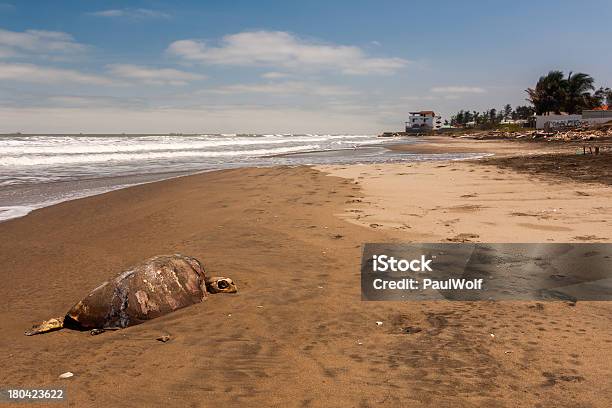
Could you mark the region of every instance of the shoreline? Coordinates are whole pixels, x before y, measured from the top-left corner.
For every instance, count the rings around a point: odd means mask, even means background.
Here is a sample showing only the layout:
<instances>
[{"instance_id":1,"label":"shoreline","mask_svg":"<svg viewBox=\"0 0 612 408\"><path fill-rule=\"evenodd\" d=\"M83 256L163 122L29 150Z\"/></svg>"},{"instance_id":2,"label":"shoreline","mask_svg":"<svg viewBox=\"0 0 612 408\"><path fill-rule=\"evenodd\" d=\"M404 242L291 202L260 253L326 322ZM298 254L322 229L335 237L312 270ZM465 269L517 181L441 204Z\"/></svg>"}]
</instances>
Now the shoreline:
<instances>
[{"instance_id":1,"label":"shoreline","mask_svg":"<svg viewBox=\"0 0 612 408\"><path fill-rule=\"evenodd\" d=\"M359 268L362 245L367 242L567 242L612 242L611 187L600 184L586 185L500 168L476 160L382 164L248 168L214 171L135 186L39 209L24 217L0 223L0 274L9 285L0 286L0 313L4 330L0 345L11 353L0 356L2 383L35 386L65 385L69 401L77 406L111 405L166 406L168 400L180 399L186 406L206 403L211 405L290 406L323 401L332 406L391 405L415 406L460 405L532 406L541 401L555 401L560 406L605 406L610 399L610 367L600 353L610 347L612 302L577 302L573 307L563 302L361 302ZM206 301L137 326L97 336L66 330L28 338L22 332L33 323L62 313L93 288L116 273L151 256L175 251L201 259L208 274L230 276L240 288L237 296L213 295ZM56 377L67 370L76 374L68 383ZM161 335L172 336L167 344L154 340ZM508 153L516 147L507 146L499 151Z\"/></svg>"},{"instance_id":2,"label":"shoreline","mask_svg":"<svg viewBox=\"0 0 612 408\"><path fill-rule=\"evenodd\" d=\"M194 172L177 172L159 173L151 177L145 174L107 177L59 181L29 185L8 186L13 188L10 193L14 195L21 192L27 194L27 190L34 190L37 195L44 191L46 195L55 195L59 194L62 196L36 202L17 205L7 205L11 203L0 204L0 223L13 219L23 217L36 210L62 203L103 194L140 185L203 173L211 170L202 170ZM84 184L89 186L85 188L81 187ZM11 212L16 215L10 216ZM3 197L0 196L0 203ZM73 188L78 185L78 189Z\"/></svg>"},{"instance_id":3,"label":"shoreline","mask_svg":"<svg viewBox=\"0 0 612 408\"><path fill-rule=\"evenodd\" d=\"M35 210L64 202L106 193L112 191L174 178L233 168L257 168L278 166L278 164L256 165L250 163L245 166L195 169L188 171L172 171L149 174L138 174L119 176L108 176L97 178L89 178L60 181L53 181L37 184L9 185L5 187L11 190L0 194L0 223L12 219L22 217ZM315 158L336 155L349 157L363 152L367 149L378 149L382 151L395 151L391 147L397 144L383 145L373 144L369 145L360 145L358 149L348 148L332 149L323 151L315 150L276 154L268 156L262 156L262 158L273 158L310 157ZM32 197L21 203L11 203L15 197L22 196L24 191L38 191L38 195L46 197L41 201L31 193ZM444 160L448 157L436 157L432 160ZM411 139L408 143L396 142L408 145L416 142Z\"/></svg>"}]
</instances>

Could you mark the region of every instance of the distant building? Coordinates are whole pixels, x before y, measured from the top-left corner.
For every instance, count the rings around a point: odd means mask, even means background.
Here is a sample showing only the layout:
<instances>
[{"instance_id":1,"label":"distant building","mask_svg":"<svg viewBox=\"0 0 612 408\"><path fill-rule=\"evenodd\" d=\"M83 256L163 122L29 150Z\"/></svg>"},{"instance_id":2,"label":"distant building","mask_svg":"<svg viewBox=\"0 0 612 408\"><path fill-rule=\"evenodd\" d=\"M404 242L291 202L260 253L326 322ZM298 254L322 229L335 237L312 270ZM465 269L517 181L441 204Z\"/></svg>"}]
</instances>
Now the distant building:
<instances>
[{"instance_id":1,"label":"distant building","mask_svg":"<svg viewBox=\"0 0 612 408\"><path fill-rule=\"evenodd\" d=\"M605 123L612 120L612 110L609 110L607 106L605 110L601 108L592 110L584 110L582 113L582 119L590 124L601 123Z\"/></svg>"},{"instance_id":2,"label":"distant building","mask_svg":"<svg viewBox=\"0 0 612 408\"><path fill-rule=\"evenodd\" d=\"M526 119L511 119L507 118L509 119L502 119L500 123L501 124L513 124L524 125L528 123L529 121Z\"/></svg>"},{"instance_id":3,"label":"distant building","mask_svg":"<svg viewBox=\"0 0 612 408\"><path fill-rule=\"evenodd\" d=\"M436 130L442 128L442 123L441 116L436 116L435 111L419 111L417 112L409 112L409 120L405 124L406 132L417 131L423 131Z\"/></svg>"}]
</instances>

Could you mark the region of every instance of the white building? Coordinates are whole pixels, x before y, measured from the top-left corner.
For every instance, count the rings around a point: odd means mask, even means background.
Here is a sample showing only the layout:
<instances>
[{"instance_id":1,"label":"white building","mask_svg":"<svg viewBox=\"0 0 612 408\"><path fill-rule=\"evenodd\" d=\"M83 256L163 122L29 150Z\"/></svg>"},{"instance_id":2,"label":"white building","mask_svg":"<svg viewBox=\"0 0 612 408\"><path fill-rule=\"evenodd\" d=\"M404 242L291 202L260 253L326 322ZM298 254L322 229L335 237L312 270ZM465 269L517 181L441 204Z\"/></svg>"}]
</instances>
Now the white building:
<instances>
[{"instance_id":1,"label":"white building","mask_svg":"<svg viewBox=\"0 0 612 408\"><path fill-rule=\"evenodd\" d=\"M518 124L523 125L528 123L528 120L524 119L502 119L500 123L501 124Z\"/></svg>"},{"instance_id":2,"label":"white building","mask_svg":"<svg viewBox=\"0 0 612 408\"><path fill-rule=\"evenodd\" d=\"M605 110L584 110L582 113L582 120L587 122L591 125L596 124L605 123L612 120L612 111L608 108Z\"/></svg>"},{"instance_id":3,"label":"white building","mask_svg":"<svg viewBox=\"0 0 612 408\"><path fill-rule=\"evenodd\" d=\"M434 111L420 111L418 112L409 112L409 120L405 122L406 132L422 130L422 131L435 130L442 128L442 123L441 116L437 116Z\"/></svg>"}]
</instances>

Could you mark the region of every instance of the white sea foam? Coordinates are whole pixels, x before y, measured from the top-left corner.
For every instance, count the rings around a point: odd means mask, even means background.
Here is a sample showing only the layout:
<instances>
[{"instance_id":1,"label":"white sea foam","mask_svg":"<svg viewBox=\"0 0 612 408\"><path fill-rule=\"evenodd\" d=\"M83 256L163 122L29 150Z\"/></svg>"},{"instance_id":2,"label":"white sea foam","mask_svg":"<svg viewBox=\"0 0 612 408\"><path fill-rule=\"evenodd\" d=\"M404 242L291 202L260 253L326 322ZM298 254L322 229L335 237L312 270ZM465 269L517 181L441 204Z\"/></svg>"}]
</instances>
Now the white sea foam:
<instances>
[{"instance_id":1,"label":"white sea foam","mask_svg":"<svg viewBox=\"0 0 612 408\"><path fill-rule=\"evenodd\" d=\"M32 166L41 165L74 164L96 163L112 161L139 161L157 159L171 159L193 157L207 157L211 158L245 156L263 156L312 150L319 149L319 145L314 144L312 145L302 145L294 147L267 149L243 150L209 151L194 150L157 152L153 151L147 151L128 153L86 154L53 155L47 156L37 155L27 156L12 156L0 158L0 166Z\"/></svg>"},{"instance_id":2,"label":"white sea foam","mask_svg":"<svg viewBox=\"0 0 612 408\"><path fill-rule=\"evenodd\" d=\"M22 206L10 206L0 207L0 221L16 218L22 217L26 215L30 212L37 208L36 206L28 206L24 205Z\"/></svg>"},{"instance_id":3,"label":"white sea foam","mask_svg":"<svg viewBox=\"0 0 612 408\"><path fill-rule=\"evenodd\" d=\"M76 137L72 138L64 137L55 137L37 138L29 140L0 140L0 155L17 156L32 155L73 154L91 154L164 151L182 151L221 147L232 147L266 145L297 144L330 141L335 144L363 144L380 142L380 139L371 141L372 137L367 135L299 136L289 137L272 135L268 137L228 137L220 138L202 136L192 137L174 137L160 136L153 140L149 137L139 138L128 138ZM366 141L365 138L371 139Z\"/></svg>"}]
</instances>

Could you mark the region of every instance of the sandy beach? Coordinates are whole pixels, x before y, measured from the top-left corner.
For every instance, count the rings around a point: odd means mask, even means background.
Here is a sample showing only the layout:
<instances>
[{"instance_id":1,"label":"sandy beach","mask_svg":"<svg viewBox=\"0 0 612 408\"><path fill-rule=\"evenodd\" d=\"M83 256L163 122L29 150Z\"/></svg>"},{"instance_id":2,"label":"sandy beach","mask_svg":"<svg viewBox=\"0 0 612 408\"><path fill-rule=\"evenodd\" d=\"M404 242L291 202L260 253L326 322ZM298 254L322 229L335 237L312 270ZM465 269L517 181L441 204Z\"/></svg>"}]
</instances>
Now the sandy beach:
<instances>
[{"instance_id":1,"label":"sandy beach","mask_svg":"<svg viewBox=\"0 0 612 408\"><path fill-rule=\"evenodd\" d=\"M612 191L609 167L599 165L587 181L577 176L560 177L547 164L564 165L576 148L494 141L453 141L446 144L435 138L428 145L397 147L418 153L474 152L497 153L494 158L463 161L438 161L392 164L305 166L223 170L142 185L39 209L24 217L0 223L1 319L3 328L0 383L19 387L66 386L68 407L125 406L267 406L310 407L329 406L452 407L607 407L612 399L612 369L608 359L612 349L611 302L404 302L361 302L359 268L362 244L371 242L612 242ZM197 257L211 274L231 276L239 287L239 294L210 296L205 302L137 326L92 337L88 332L66 330L27 338L22 332L35 322L62 314L91 289L123 269L153 255L177 252ZM66 370L76 374L66 381L57 377ZM163 334L172 336L167 344L154 340ZM562 151L567 156L535 156ZM609 154L594 159L610 162Z\"/></svg>"}]
</instances>

